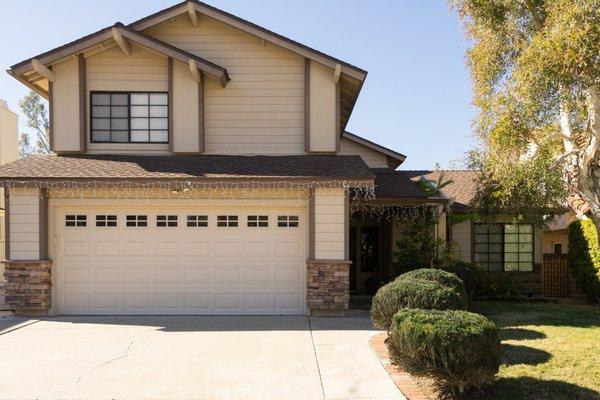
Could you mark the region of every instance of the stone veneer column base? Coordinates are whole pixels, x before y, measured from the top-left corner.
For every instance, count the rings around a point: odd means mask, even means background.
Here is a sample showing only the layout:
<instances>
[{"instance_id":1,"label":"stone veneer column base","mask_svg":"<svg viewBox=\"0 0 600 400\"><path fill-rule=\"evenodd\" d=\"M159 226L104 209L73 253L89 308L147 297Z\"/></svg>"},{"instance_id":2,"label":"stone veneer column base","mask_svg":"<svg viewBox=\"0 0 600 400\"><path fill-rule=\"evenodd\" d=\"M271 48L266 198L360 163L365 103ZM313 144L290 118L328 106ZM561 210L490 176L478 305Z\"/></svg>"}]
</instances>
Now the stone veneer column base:
<instances>
[{"instance_id":1,"label":"stone veneer column base","mask_svg":"<svg viewBox=\"0 0 600 400\"><path fill-rule=\"evenodd\" d=\"M350 297L349 293L350 283L349 276L351 261L343 260L319 260L309 259L307 262L308 280L307 278L308 298L308 306L310 311L310 315L319 316L344 316L349 307L349 303Z\"/></svg>"},{"instance_id":2,"label":"stone veneer column base","mask_svg":"<svg viewBox=\"0 0 600 400\"><path fill-rule=\"evenodd\" d=\"M5 301L10 310L16 313L31 316L43 316L48 315L48 311L51 307L51 278L52 260L3 260L5 266L6 294Z\"/></svg>"}]
</instances>

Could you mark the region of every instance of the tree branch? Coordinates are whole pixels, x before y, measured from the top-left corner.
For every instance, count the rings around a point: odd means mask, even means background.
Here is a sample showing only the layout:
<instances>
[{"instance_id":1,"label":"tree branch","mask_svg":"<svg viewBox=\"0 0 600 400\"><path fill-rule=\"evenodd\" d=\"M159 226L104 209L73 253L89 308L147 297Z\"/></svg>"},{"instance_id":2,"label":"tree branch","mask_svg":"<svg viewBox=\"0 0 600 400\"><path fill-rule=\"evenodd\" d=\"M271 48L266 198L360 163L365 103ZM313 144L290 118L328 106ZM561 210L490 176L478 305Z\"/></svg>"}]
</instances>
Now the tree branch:
<instances>
[{"instance_id":1,"label":"tree branch","mask_svg":"<svg viewBox=\"0 0 600 400\"><path fill-rule=\"evenodd\" d=\"M525 3L526 7L531 14L534 24L539 31L543 28L543 23L542 18L541 18L535 5L532 0L525 0Z\"/></svg>"}]
</instances>

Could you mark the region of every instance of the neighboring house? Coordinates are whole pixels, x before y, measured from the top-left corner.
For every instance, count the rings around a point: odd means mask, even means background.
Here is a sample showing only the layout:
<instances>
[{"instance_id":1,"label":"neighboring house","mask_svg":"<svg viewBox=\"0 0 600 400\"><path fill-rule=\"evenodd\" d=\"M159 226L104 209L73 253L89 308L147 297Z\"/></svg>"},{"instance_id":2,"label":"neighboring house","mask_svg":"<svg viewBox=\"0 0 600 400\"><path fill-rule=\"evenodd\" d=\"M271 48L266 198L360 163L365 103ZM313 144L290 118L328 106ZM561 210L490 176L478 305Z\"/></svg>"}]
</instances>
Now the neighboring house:
<instances>
[{"instance_id":1,"label":"neighboring house","mask_svg":"<svg viewBox=\"0 0 600 400\"><path fill-rule=\"evenodd\" d=\"M18 115L9 109L6 101L0 98L0 165L15 161L18 157ZM2 260L5 259L4 253L5 243L4 203L2 200L0 211L0 255ZM4 199L3 190L0 189L1 198Z\"/></svg>"},{"instance_id":2,"label":"neighboring house","mask_svg":"<svg viewBox=\"0 0 600 400\"><path fill-rule=\"evenodd\" d=\"M6 191L9 233L6 244L8 301L15 311L39 314L343 314L349 305L349 292L368 292L368 279L386 280L395 242L403 230L399 221L380 217L388 210L410 213L425 209L439 212L435 232L442 240L446 237L445 197L428 197L406 173L395 171L406 156L344 131L368 72L198 1L186 1L127 25L119 23L14 65L7 72L50 102L50 144L55 155L31 156L0 167L0 179Z\"/></svg>"}]
</instances>

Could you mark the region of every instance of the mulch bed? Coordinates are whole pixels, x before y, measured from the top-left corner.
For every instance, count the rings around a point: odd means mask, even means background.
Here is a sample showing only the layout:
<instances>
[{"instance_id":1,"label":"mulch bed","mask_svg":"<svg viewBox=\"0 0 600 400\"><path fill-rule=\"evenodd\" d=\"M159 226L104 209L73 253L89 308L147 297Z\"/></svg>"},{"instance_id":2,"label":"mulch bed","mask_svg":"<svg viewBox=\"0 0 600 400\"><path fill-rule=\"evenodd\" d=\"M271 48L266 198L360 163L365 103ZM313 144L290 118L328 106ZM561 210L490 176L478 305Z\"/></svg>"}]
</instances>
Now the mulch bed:
<instances>
[{"instance_id":1,"label":"mulch bed","mask_svg":"<svg viewBox=\"0 0 600 400\"><path fill-rule=\"evenodd\" d=\"M420 378L414 377L396 366L391 364L387 347L384 342L387 337L387 333L383 332L370 339L369 344L378 357L390 376L404 396L409 400L435 400L440 397L435 388L433 380L426 378Z\"/></svg>"}]
</instances>

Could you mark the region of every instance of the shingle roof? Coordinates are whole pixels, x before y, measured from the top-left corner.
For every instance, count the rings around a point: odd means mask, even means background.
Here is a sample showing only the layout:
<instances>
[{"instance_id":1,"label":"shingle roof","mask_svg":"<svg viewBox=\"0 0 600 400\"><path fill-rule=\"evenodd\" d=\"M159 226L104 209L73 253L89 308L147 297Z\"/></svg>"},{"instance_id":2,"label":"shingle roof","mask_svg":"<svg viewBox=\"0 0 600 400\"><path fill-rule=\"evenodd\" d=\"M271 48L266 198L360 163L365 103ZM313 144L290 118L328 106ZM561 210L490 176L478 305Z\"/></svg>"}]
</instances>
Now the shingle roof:
<instances>
[{"instance_id":1,"label":"shingle roof","mask_svg":"<svg viewBox=\"0 0 600 400\"><path fill-rule=\"evenodd\" d=\"M376 177L375 182L375 194L376 198L407 198L424 199L428 197L420 188L417 182L411 180L412 175L407 173L408 171L394 171L390 169L374 169Z\"/></svg>"},{"instance_id":2,"label":"shingle roof","mask_svg":"<svg viewBox=\"0 0 600 400\"><path fill-rule=\"evenodd\" d=\"M374 178L374 174L359 156L334 156L330 155L290 156L133 156L129 155L91 156L72 156L34 155L0 166L0 180L66 179L70 180L117 179L171 179L210 180L225 179L229 180L254 178L261 179L341 179L370 180Z\"/></svg>"},{"instance_id":3,"label":"shingle roof","mask_svg":"<svg viewBox=\"0 0 600 400\"><path fill-rule=\"evenodd\" d=\"M452 207L457 211L466 211L475 193L476 185L476 180L481 171L469 170L422 170L418 171L404 171L413 181L417 181L422 177L435 182L443 171L445 181L450 180L453 182L444 187L442 191L453 202Z\"/></svg>"}]
</instances>

